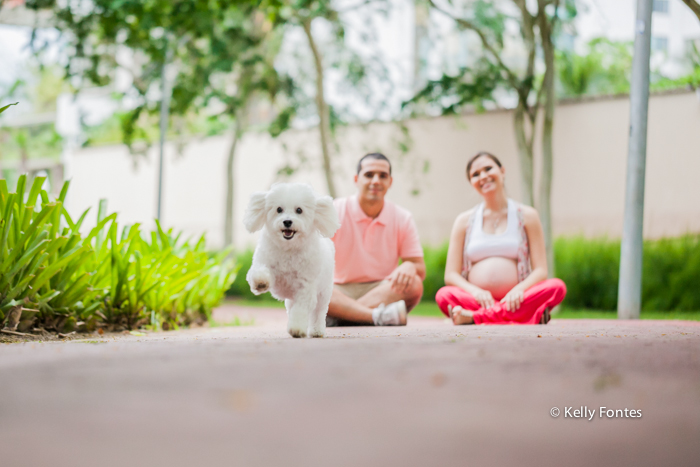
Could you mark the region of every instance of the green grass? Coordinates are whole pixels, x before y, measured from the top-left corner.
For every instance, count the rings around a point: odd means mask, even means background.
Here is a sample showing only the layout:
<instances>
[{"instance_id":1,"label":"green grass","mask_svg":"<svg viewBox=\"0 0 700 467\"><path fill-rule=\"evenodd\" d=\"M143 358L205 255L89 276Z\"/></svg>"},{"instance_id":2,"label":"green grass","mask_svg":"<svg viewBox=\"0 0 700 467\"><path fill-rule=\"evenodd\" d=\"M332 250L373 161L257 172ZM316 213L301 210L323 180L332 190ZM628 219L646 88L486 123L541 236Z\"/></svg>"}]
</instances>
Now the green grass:
<instances>
[{"instance_id":1,"label":"green grass","mask_svg":"<svg viewBox=\"0 0 700 467\"><path fill-rule=\"evenodd\" d=\"M219 322L212 319L209 320L209 327L234 327L247 326L251 326L255 325L255 320L254 318L243 320L239 317L235 316L233 320L228 322Z\"/></svg>"},{"instance_id":2,"label":"green grass","mask_svg":"<svg viewBox=\"0 0 700 467\"><path fill-rule=\"evenodd\" d=\"M560 309L557 313L553 315L553 319L617 319L617 315L615 311L607 311L584 309ZM679 320L700 321L700 311L672 311L668 312L660 311L641 311L641 319L666 320ZM439 309L436 303L432 302L421 302L410 312L410 316L445 317Z\"/></svg>"},{"instance_id":3,"label":"green grass","mask_svg":"<svg viewBox=\"0 0 700 467\"><path fill-rule=\"evenodd\" d=\"M423 301L418 304L409 314L409 316L415 316L438 317L446 317L440 310L438 306L435 302Z\"/></svg>"},{"instance_id":4,"label":"green grass","mask_svg":"<svg viewBox=\"0 0 700 467\"><path fill-rule=\"evenodd\" d=\"M562 309L552 316L555 319L617 319L617 313L614 311L607 311L583 309ZM700 311L643 311L641 313L641 319L664 320L677 320L700 321Z\"/></svg>"},{"instance_id":5,"label":"green grass","mask_svg":"<svg viewBox=\"0 0 700 467\"><path fill-rule=\"evenodd\" d=\"M252 300L245 298L227 298L224 302L224 304L233 305L244 307L261 308L284 308L284 302L274 299L268 294L266 298L260 299Z\"/></svg>"},{"instance_id":6,"label":"green grass","mask_svg":"<svg viewBox=\"0 0 700 467\"><path fill-rule=\"evenodd\" d=\"M615 311L606 311L586 309L560 309L557 313L553 315L553 319L616 319L617 315ZM700 311L641 311L641 319L668 320L679 320L700 321ZM228 298L225 303L246 307L284 308L284 304L275 300L270 299L258 300L232 299ZM441 318L445 316L440 310L435 302L425 301L418 304L408 315L415 316L434 317Z\"/></svg>"}]
</instances>

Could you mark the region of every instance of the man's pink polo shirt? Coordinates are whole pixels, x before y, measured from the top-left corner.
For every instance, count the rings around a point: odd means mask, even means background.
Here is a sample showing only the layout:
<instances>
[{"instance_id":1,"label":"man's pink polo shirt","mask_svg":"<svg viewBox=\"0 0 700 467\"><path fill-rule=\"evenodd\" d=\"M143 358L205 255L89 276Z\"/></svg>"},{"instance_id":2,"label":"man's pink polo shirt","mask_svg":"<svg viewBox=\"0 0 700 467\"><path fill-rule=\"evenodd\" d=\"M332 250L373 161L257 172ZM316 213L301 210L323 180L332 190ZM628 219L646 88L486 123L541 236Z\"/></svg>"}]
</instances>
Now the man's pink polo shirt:
<instances>
[{"instance_id":1,"label":"man's pink polo shirt","mask_svg":"<svg viewBox=\"0 0 700 467\"><path fill-rule=\"evenodd\" d=\"M380 215L373 219L366 215L360 206L356 196L333 200L342 225L332 239L336 248L334 282L338 284L371 282L383 280L397 267L399 258L424 257L414 220L410 212L385 199Z\"/></svg>"}]
</instances>

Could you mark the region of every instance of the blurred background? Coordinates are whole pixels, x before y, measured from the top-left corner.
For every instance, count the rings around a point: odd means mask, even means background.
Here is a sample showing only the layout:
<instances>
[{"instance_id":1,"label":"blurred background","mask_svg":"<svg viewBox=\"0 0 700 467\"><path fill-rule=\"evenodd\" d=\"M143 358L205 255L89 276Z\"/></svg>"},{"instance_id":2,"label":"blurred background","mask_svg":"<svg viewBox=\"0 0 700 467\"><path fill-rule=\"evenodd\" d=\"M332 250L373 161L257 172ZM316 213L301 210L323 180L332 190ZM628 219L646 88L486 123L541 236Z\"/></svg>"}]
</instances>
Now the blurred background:
<instances>
[{"instance_id":1,"label":"blurred background","mask_svg":"<svg viewBox=\"0 0 700 467\"><path fill-rule=\"evenodd\" d=\"M72 180L66 208L76 214L94 208L83 228L94 226L98 201L104 198L123 223L154 227L154 219L190 236L206 235L209 245L218 248L233 245L244 256L255 240L241 225L249 195L279 181L303 181L334 197L354 194L352 179L358 159L367 152L381 151L393 162L394 184L388 197L412 212L433 266L435 287L440 286L445 246L455 216L480 201L464 177L466 161L480 149L496 154L506 166L509 197L538 207L545 228L552 267L560 277L580 273L585 262L592 273L574 305L614 310L617 290L617 261L622 224L629 123L629 93L636 6L635 0L487 1L454 0L224 1L4 0L0 5L0 107L19 101L0 116L0 170L11 188L21 173L48 176L48 189L56 194L64 180ZM644 236L650 241L667 241L677 258L696 258L696 266L682 277L695 278L700 269L697 235L700 229L700 72L700 6L693 0L654 0ZM699 309L700 295L686 295L679 284L679 296L662 305L645 296L655 309ZM662 253L664 269L679 271ZM650 252L644 267L655 263Z\"/></svg>"}]
</instances>

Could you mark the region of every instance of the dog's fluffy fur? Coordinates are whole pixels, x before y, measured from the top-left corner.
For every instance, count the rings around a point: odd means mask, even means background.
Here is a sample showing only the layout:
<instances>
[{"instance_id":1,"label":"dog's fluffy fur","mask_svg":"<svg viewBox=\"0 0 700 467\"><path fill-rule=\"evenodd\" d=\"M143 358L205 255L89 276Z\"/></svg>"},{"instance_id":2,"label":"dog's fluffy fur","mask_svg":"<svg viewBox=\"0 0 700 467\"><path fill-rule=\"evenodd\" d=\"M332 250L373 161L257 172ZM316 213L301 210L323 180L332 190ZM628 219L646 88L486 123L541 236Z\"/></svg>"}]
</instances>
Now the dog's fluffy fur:
<instances>
[{"instance_id":1,"label":"dog's fluffy fur","mask_svg":"<svg viewBox=\"0 0 700 467\"><path fill-rule=\"evenodd\" d=\"M251 233L262 229L261 236L254 253L252 265L246 277L253 293L257 295L270 291L273 297L284 300L288 316L288 333L294 337L323 337L325 333L325 321L332 292L335 250L331 238L340 226L331 196L317 196L309 185L296 183L292 184L274 184L268 192L257 192L252 195L244 217L245 228Z\"/></svg>"}]
</instances>

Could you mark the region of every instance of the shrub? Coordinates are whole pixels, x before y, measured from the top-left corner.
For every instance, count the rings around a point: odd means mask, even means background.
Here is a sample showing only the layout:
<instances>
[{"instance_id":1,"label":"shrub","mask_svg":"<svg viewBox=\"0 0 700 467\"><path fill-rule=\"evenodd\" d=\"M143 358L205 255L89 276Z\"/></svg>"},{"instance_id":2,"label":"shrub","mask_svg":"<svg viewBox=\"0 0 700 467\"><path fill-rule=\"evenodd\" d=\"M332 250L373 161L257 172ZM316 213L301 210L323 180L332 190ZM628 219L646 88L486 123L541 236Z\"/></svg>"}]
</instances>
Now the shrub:
<instances>
[{"instance_id":1,"label":"shrub","mask_svg":"<svg viewBox=\"0 0 700 467\"><path fill-rule=\"evenodd\" d=\"M642 299L643 310L682 311L700 310L700 288L698 284L700 277L700 235L687 235L683 237L644 242L644 257Z\"/></svg>"},{"instance_id":2,"label":"shrub","mask_svg":"<svg viewBox=\"0 0 700 467\"><path fill-rule=\"evenodd\" d=\"M446 241L442 246L434 247L424 246L424 259L426 266L426 277L424 281L424 291L422 301L428 301L433 302L438 290L445 285L444 280L444 276L447 254L448 244Z\"/></svg>"},{"instance_id":3,"label":"shrub","mask_svg":"<svg viewBox=\"0 0 700 467\"><path fill-rule=\"evenodd\" d=\"M567 294L564 305L571 307L604 310L614 310L617 306L617 299L619 271L620 242L606 239L588 239L581 237L563 237L555 240L555 270L556 276L562 279L567 285Z\"/></svg>"},{"instance_id":4,"label":"shrub","mask_svg":"<svg viewBox=\"0 0 700 467\"><path fill-rule=\"evenodd\" d=\"M45 179L36 177L29 192L25 194L26 176L19 177L16 193L9 193L5 181L0 179L0 321L11 330L27 331L35 326L64 333L73 329L90 330L99 325L117 329L138 327L147 324L155 328L171 328L207 320L235 276L234 264L225 251L213 256L206 251L204 237L192 245L172 235L172 231L164 232L158 223L156 231L145 236L138 225L124 227L120 235L115 213L106 217L106 202L100 202L97 224L84 239L79 232L87 211L75 223L63 206L68 187L66 182L57 200L52 202L41 188Z\"/></svg>"},{"instance_id":5,"label":"shrub","mask_svg":"<svg viewBox=\"0 0 700 467\"><path fill-rule=\"evenodd\" d=\"M683 237L644 241L643 249L642 309L660 311L700 310L700 290L697 286L697 282L700 277L700 235L687 235ZM617 306L620 254L620 240L586 239L580 237L556 239L555 246L556 273L567 285L567 296L563 305L572 308L590 308L604 310L615 310Z\"/></svg>"},{"instance_id":6,"label":"shrub","mask_svg":"<svg viewBox=\"0 0 700 467\"><path fill-rule=\"evenodd\" d=\"M564 305L569 308L584 308L600 310L616 310L617 304L620 251L620 241L603 238L589 239L582 237L560 237L555 242L555 258L556 276L565 281L568 290ZM663 311L700 310L700 289L697 285L700 274L700 235L688 235L678 238L644 241L644 252L642 304L644 310ZM444 274L448 244L437 247L424 247L426 270L423 300L432 302L438 289L444 285ZM252 250L247 250L238 254L236 261L241 267L241 273L226 294L251 299L266 299L266 295L257 297L252 294L244 277L252 261Z\"/></svg>"}]
</instances>

